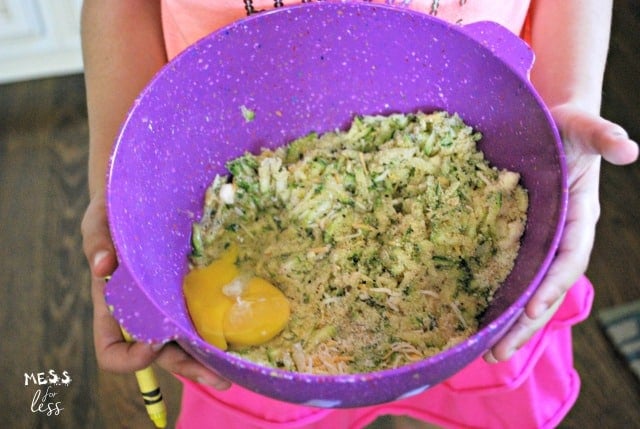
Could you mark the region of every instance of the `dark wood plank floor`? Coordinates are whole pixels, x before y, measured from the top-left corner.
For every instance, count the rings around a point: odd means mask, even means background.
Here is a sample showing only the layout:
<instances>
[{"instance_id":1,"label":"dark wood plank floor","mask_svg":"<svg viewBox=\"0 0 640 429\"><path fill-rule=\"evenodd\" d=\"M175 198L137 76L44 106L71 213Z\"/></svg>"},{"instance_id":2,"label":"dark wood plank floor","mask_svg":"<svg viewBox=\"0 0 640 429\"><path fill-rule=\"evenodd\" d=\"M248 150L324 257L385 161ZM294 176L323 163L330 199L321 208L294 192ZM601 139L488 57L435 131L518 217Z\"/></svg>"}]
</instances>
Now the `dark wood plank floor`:
<instances>
[{"instance_id":1,"label":"dark wood plank floor","mask_svg":"<svg viewBox=\"0 0 640 429\"><path fill-rule=\"evenodd\" d=\"M146 417L132 376L106 374L96 368L91 335L91 305L89 297L89 277L81 248L79 225L87 199L86 189L87 131L82 75L0 86L0 322L0 426L10 428L138 428L153 427ZM640 224L637 220L640 206L636 190L640 188L640 164L622 168L604 166L601 189L603 210L589 274L597 289L594 312L602 308L640 298ZM605 339L593 315L575 329L575 361L583 380L581 397L561 426L568 429L640 427L640 385ZM603 113L625 126L636 140L640 140L640 99L637 88L640 77L640 8L636 0L616 1L613 39L606 79ZM179 385L170 375L159 373L169 408L171 422L175 418L179 404ZM62 378L65 370L71 379L69 385L40 385L30 379L25 383L25 374L47 373L52 369ZM56 416L55 403L62 411Z\"/></svg>"}]
</instances>

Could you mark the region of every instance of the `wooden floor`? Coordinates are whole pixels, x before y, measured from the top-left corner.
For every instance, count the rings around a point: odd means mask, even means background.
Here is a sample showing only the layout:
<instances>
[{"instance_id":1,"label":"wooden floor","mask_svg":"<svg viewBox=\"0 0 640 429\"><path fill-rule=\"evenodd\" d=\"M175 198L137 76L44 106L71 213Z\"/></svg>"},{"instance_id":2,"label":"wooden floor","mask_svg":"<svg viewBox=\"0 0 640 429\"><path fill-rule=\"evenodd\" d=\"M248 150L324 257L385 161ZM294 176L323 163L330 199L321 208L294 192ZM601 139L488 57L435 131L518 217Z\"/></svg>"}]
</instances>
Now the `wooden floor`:
<instances>
[{"instance_id":1,"label":"wooden floor","mask_svg":"<svg viewBox=\"0 0 640 429\"><path fill-rule=\"evenodd\" d=\"M72 76L0 86L0 274L0 426L8 428L150 428L132 375L117 376L100 372L96 367L91 335L91 305L89 297L89 277L82 251L79 225L87 200L86 188L87 130L82 76ZM640 164L622 168L604 166L601 187L603 211L589 274L597 288L594 313L602 308L640 298L640 202L637 191L640 187ZM561 427L586 429L640 427L640 384L609 345L593 316L575 329L575 362L583 380L582 391L577 403ZM637 92L640 74L640 9L636 0L616 1L614 33L604 96L604 114L625 126L636 140L640 140L640 99ZM160 374L172 421L176 416L179 403L179 386L169 375ZM64 372L71 380L68 385L38 384L38 373L48 376L51 369L64 380ZM56 416L56 405L63 410ZM383 421L375 427L387 427Z\"/></svg>"}]
</instances>

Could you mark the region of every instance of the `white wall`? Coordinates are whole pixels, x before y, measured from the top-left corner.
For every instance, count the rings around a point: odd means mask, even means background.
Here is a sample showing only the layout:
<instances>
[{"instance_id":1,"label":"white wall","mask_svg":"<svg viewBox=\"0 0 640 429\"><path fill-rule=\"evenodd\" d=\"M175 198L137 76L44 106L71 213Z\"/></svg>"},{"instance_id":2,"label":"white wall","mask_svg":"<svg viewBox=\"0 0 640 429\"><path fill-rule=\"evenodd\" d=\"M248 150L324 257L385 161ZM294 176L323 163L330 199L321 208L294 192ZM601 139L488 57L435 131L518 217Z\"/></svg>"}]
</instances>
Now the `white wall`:
<instances>
[{"instance_id":1,"label":"white wall","mask_svg":"<svg viewBox=\"0 0 640 429\"><path fill-rule=\"evenodd\" d=\"M0 0L0 83L4 83L80 72L82 71L82 61L80 41L80 12L82 0Z\"/></svg>"}]
</instances>

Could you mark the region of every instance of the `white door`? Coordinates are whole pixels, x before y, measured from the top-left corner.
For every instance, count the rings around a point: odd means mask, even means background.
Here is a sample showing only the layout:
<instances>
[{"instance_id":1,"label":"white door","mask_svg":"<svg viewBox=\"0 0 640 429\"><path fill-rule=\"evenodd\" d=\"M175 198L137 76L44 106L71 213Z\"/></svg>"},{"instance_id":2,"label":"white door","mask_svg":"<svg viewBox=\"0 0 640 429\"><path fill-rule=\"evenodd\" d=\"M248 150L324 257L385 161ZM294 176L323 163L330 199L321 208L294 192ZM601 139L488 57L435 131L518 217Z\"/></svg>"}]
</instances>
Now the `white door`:
<instances>
[{"instance_id":1,"label":"white door","mask_svg":"<svg viewBox=\"0 0 640 429\"><path fill-rule=\"evenodd\" d=\"M82 60L80 40L80 18L81 0L0 0L0 83L10 82L80 72L82 68Z\"/></svg>"}]
</instances>

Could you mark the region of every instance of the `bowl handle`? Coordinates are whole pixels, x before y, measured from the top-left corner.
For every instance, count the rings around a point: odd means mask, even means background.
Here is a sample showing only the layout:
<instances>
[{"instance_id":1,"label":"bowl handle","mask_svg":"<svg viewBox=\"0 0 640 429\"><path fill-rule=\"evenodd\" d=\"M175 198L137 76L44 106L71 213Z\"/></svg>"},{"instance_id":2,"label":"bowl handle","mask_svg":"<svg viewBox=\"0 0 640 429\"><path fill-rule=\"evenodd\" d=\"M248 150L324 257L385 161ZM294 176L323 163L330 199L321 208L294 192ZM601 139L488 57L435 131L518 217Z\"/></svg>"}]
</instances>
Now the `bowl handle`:
<instances>
[{"instance_id":1,"label":"bowl handle","mask_svg":"<svg viewBox=\"0 0 640 429\"><path fill-rule=\"evenodd\" d=\"M107 283L105 289L105 299L112 312L114 317L123 328L137 341L152 343L165 343L178 338L178 328L168 320L132 278L128 271L121 265L115 271Z\"/></svg>"},{"instance_id":2,"label":"bowl handle","mask_svg":"<svg viewBox=\"0 0 640 429\"><path fill-rule=\"evenodd\" d=\"M461 28L466 34L489 49L492 53L505 62L515 71L529 81L529 76L535 57L534 53L530 46L519 37L501 25L490 21L481 21L465 25Z\"/></svg>"}]
</instances>

